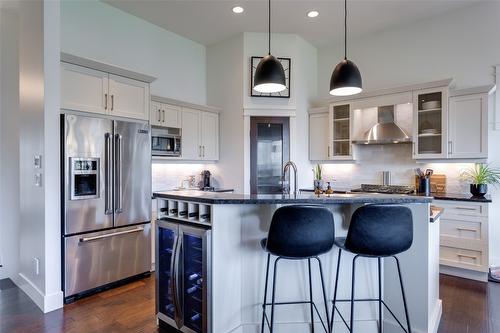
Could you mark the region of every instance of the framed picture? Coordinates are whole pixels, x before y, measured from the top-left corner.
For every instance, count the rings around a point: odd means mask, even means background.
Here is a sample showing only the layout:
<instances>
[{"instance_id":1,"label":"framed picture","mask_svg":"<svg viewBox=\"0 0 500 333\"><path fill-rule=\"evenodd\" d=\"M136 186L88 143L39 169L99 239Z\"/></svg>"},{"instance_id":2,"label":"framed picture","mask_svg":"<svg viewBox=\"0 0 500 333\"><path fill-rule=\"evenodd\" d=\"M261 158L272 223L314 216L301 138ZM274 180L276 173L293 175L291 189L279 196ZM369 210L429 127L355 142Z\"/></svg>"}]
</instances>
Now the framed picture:
<instances>
[{"instance_id":1,"label":"framed picture","mask_svg":"<svg viewBox=\"0 0 500 333\"><path fill-rule=\"evenodd\" d=\"M265 97L286 98L290 98L290 88L291 66L291 58L282 58L278 57L278 59L282 65L285 73L286 83L286 89L280 92L274 93L262 93L257 91L253 89L253 83L255 71L260 61L263 57L252 56L251 59L251 97Z\"/></svg>"}]
</instances>

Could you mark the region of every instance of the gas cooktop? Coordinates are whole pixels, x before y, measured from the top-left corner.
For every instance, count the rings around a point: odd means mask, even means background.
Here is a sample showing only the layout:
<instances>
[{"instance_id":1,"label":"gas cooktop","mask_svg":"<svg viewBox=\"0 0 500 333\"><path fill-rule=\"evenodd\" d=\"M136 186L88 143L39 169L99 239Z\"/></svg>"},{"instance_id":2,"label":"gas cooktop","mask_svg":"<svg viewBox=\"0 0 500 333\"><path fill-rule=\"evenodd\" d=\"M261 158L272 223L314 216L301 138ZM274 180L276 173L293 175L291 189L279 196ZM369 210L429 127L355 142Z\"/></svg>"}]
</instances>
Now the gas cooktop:
<instances>
[{"instance_id":1,"label":"gas cooktop","mask_svg":"<svg viewBox=\"0 0 500 333\"><path fill-rule=\"evenodd\" d=\"M361 188L351 190L351 192L364 192L375 193L398 194L411 194L415 192L415 186L393 185L383 185L365 184L361 184Z\"/></svg>"}]
</instances>

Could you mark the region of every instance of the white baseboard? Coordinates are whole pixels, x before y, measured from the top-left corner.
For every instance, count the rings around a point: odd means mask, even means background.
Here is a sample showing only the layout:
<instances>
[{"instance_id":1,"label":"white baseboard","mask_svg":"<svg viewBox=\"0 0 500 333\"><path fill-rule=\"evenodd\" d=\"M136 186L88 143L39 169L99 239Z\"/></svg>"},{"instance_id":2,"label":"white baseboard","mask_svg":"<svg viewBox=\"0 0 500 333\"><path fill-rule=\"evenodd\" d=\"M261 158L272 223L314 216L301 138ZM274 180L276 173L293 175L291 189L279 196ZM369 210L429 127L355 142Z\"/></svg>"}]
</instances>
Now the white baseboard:
<instances>
[{"instance_id":1,"label":"white baseboard","mask_svg":"<svg viewBox=\"0 0 500 333\"><path fill-rule=\"evenodd\" d=\"M474 280L483 282L487 282L488 280L488 273L486 272L481 272L470 270L453 267L448 266L440 265L440 273L443 274L460 277L462 278Z\"/></svg>"},{"instance_id":2,"label":"white baseboard","mask_svg":"<svg viewBox=\"0 0 500 333\"><path fill-rule=\"evenodd\" d=\"M19 272L18 278L13 279L13 281L22 291L26 293L37 306L45 313L53 311L63 307L63 292L61 291L49 294L45 294L23 274Z\"/></svg>"}]
</instances>

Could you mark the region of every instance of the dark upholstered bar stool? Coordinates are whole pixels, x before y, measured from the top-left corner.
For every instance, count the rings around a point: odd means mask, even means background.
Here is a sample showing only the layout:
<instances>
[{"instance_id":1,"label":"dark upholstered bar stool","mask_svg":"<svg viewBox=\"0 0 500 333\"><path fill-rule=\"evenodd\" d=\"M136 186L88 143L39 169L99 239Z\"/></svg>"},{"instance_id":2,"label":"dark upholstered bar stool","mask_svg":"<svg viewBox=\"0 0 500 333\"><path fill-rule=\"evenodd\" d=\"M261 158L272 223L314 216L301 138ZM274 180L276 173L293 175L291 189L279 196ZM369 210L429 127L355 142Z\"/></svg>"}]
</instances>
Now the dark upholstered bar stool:
<instances>
[{"instance_id":1,"label":"dark upholstered bar stool","mask_svg":"<svg viewBox=\"0 0 500 333\"><path fill-rule=\"evenodd\" d=\"M332 312L330 327L333 329L334 316L337 311L345 325L351 333L354 331L354 302L359 301L369 302L374 301L378 302L379 322L379 332L382 332L382 305L386 308L405 332L410 333L411 329L410 322L399 261L396 255L409 249L413 241L413 224L412 213L408 207L394 205L367 205L357 209L352 216L347 237L335 238L335 243L339 248ZM382 298L381 261L385 257L394 257L397 266L407 325L406 329L399 320L389 308ZM360 257L376 258L378 262L378 298L360 299L355 299L355 274L356 260ZM338 282L342 250L355 254L352 263L351 300L337 300ZM351 302L350 324L348 324L336 306L338 302Z\"/></svg>"},{"instance_id":2,"label":"dark upholstered bar stool","mask_svg":"<svg viewBox=\"0 0 500 333\"><path fill-rule=\"evenodd\" d=\"M318 256L331 250L335 239L335 232L333 215L327 208L317 206L296 205L298 206L287 206L277 209L273 216L267 238L261 241L262 248L268 252L263 308L261 332L264 332L264 326L266 322L271 332L273 332L274 316L274 305L306 304L310 304L312 333L314 331L314 310L315 310L326 332L330 332L328 304L327 302L321 262ZM284 302L276 303L275 298L277 270L278 262L283 259L288 260L307 260L309 277L309 301ZM319 267L325 308L326 323L321 317L313 299L311 272L311 259L317 259ZM274 263L272 293L271 303L267 303L267 290L271 255L277 256ZM270 321L266 313L266 308L271 305Z\"/></svg>"}]
</instances>

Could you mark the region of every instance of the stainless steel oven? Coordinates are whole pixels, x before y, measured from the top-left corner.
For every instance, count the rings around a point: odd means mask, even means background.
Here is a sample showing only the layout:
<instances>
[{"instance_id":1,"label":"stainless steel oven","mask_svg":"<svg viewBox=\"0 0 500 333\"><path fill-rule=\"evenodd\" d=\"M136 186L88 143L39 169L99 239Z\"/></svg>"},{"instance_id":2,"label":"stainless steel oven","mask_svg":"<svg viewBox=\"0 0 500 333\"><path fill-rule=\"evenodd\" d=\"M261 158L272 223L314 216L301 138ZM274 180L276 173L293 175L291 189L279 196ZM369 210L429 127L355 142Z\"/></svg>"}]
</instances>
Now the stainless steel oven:
<instances>
[{"instance_id":1,"label":"stainless steel oven","mask_svg":"<svg viewBox=\"0 0 500 333\"><path fill-rule=\"evenodd\" d=\"M181 157L181 129L177 128L165 128L153 126L152 128L151 143L152 156L162 156Z\"/></svg>"}]
</instances>

